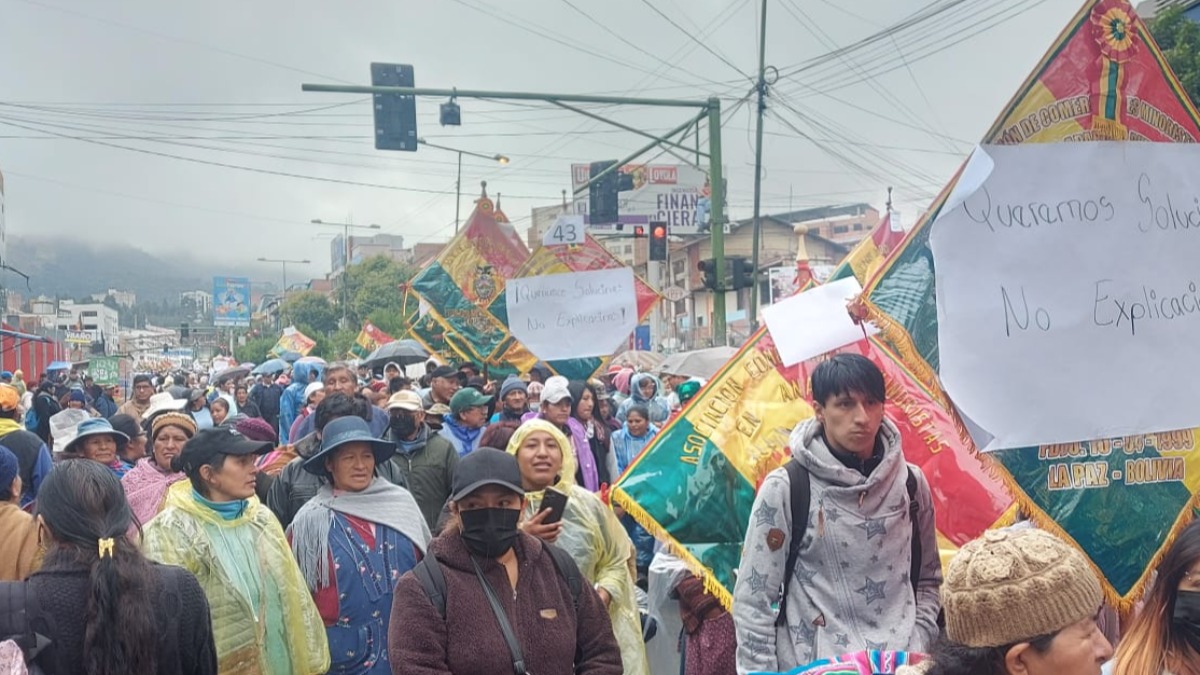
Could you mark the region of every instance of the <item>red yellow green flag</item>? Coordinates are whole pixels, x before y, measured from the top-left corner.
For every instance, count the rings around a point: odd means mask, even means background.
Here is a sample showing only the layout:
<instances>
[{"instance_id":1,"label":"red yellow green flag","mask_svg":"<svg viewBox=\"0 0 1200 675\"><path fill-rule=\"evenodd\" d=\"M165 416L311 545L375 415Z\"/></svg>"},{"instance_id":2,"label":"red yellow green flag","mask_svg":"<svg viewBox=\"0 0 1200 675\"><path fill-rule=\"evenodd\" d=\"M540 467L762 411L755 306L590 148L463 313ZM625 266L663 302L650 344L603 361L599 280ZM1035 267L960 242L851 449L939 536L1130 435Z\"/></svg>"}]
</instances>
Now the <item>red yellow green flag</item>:
<instances>
[{"instance_id":1,"label":"red yellow green flag","mask_svg":"<svg viewBox=\"0 0 1200 675\"><path fill-rule=\"evenodd\" d=\"M1200 429L1125 438L1008 450L990 454L987 460L1035 522L1077 544L1090 558L1102 578L1108 600L1127 610L1140 594L1158 556L1193 515L1191 505L1200 485L1200 461L1193 449L1200 446ZM1195 143L1200 137L1200 117L1145 26L1127 0L1088 0L1072 20L981 140L985 144L1133 141L1164 143ZM865 286L863 308L882 332L881 337L927 389L938 391L938 332L933 263L928 240L933 224L958 179L954 177L896 251ZM1139 462L1165 461L1186 467L1168 480L1133 485L1128 479L1131 468L1137 476ZM1083 462L1104 462L1106 485L1074 488L1070 477L1087 469ZM1125 395L1116 384L1113 395Z\"/></svg>"}]
</instances>

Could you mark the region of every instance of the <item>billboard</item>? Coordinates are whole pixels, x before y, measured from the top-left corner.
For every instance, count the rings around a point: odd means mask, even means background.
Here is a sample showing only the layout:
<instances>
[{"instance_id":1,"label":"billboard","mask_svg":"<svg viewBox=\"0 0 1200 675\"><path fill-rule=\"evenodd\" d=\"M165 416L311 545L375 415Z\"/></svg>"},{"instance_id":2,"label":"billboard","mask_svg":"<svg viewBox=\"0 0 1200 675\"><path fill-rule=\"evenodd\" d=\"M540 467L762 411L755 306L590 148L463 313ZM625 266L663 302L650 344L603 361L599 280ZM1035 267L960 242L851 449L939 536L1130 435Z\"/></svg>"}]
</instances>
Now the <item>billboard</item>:
<instances>
[{"instance_id":1,"label":"billboard","mask_svg":"<svg viewBox=\"0 0 1200 675\"><path fill-rule=\"evenodd\" d=\"M707 229L709 218L709 207L710 188L707 172L688 165L666 165L626 164L618 170L632 179L632 190L619 192L618 207L621 224L648 224L652 222L666 222L671 235L697 234ZM590 164L572 164L572 190L579 198L574 201L574 212L586 215L588 206L586 187L590 176Z\"/></svg>"},{"instance_id":2,"label":"billboard","mask_svg":"<svg viewBox=\"0 0 1200 675\"><path fill-rule=\"evenodd\" d=\"M251 287L249 278L243 277L214 277L213 286L213 298L214 326L221 327L249 327L251 315Z\"/></svg>"}]
</instances>

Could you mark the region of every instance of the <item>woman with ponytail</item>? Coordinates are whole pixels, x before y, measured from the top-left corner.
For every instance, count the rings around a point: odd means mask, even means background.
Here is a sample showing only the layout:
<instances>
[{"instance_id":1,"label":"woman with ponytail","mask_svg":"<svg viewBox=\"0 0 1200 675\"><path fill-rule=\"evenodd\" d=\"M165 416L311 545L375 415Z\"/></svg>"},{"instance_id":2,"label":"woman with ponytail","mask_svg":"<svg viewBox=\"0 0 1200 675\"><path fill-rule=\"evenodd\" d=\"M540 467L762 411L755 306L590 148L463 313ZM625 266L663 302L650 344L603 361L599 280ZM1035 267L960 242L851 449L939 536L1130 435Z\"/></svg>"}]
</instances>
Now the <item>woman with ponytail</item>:
<instances>
[{"instance_id":1,"label":"woman with ponytail","mask_svg":"<svg viewBox=\"0 0 1200 675\"><path fill-rule=\"evenodd\" d=\"M47 673L83 673L87 675L206 675L218 673L210 615L204 592L194 577L183 569L150 563L125 536L133 518L117 475L99 462L61 462L42 483L37 508L38 533L46 549L42 568L26 581L0 584L0 596L23 601L33 630L50 640L50 645L37 654L35 664Z\"/></svg>"}]
</instances>

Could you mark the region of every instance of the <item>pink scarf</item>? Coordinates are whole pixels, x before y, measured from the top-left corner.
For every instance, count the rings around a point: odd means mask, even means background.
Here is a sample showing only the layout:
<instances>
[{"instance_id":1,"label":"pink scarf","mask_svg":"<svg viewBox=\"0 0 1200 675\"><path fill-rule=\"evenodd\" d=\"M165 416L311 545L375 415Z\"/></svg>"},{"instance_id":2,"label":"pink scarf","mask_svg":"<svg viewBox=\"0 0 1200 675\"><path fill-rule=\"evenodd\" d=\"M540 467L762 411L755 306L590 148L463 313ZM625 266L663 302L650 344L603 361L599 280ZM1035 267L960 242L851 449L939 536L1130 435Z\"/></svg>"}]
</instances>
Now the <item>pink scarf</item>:
<instances>
[{"instance_id":1,"label":"pink scarf","mask_svg":"<svg viewBox=\"0 0 1200 675\"><path fill-rule=\"evenodd\" d=\"M143 458L121 479L128 502L134 515L143 526L151 520L159 511L169 486L187 477L182 473L165 472L147 458Z\"/></svg>"}]
</instances>

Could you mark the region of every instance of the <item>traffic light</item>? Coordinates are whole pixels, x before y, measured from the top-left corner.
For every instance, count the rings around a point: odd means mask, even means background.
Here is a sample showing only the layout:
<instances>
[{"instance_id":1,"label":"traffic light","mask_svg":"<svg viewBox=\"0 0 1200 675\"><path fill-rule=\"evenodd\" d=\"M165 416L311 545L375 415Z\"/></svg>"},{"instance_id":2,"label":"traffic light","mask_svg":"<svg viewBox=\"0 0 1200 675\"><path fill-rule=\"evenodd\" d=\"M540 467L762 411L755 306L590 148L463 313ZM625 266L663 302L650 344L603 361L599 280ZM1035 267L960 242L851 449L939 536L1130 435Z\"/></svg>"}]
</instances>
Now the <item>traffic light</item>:
<instances>
[{"instance_id":1,"label":"traffic light","mask_svg":"<svg viewBox=\"0 0 1200 675\"><path fill-rule=\"evenodd\" d=\"M720 290L718 287L718 280L716 274L716 263L715 259L701 260L698 264L698 268L702 274L704 287L710 290Z\"/></svg>"},{"instance_id":2,"label":"traffic light","mask_svg":"<svg viewBox=\"0 0 1200 675\"><path fill-rule=\"evenodd\" d=\"M666 261L668 248L667 225L664 223L650 223L649 261Z\"/></svg>"},{"instance_id":3,"label":"traffic light","mask_svg":"<svg viewBox=\"0 0 1200 675\"><path fill-rule=\"evenodd\" d=\"M180 324L180 334L181 340L187 340L190 336L190 328L189 324L185 322Z\"/></svg>"},{"instance_id":4,"label":"traffic light","mask_svg":"<svg viewBox=\"0 0 1200 675\"><path fill-rule=\"evenodd\" d=\"M629 191L633 189L633 176L616 169L596 181L589 183L589 225L618 223L619 218L619 208L618 193L622 191ZM616 165L616 159L607 161L593 162L589 165L589 180L593 179L610 167Z\"/></svg>"},{"instance_id":5,"label":"traffic light","mask_svg":"<svg viewBox=\"0 0 1200 675\"><path fill-rule=\"evenodd\" d=\"M373 94L373 103L375 138L375 148L382 150L416 151L418 147L417 122L414 96L397 94ZM411 87L415 86L414 71L412 65L398 64L371 63L372 86Z\"/></svg>"},{"instance_id":6,"label":"traffic light","mask_svg":"<svg viewBox=\"0 0 1200 675\"><path fill-rule=\"evenodd\" d=\"M743 288L753 288L755 285L755 276L753 267L751 261L744 258L729 258L728 262L731 268L731 273L732 279L731 284L732 290L737 290Z\"/></svg>"},{"instance_id":7,"label":"traffic light","mask_svg":"<svg viewBox=\"0 0 1200 675\"><path fill-rule=\"evenodd\" d=\"M646 238L646 231L645 226L639 225L635 225L633 229L633 238Z\"/></svg>"},{"instance_id":8,"label":"traffic light","mask_svg":"<svg viewBox=\"0 0 1200 675\"><path fill-rule=\"evenodd\" d=\"M619 218L618 209L618 180L617 171L612 171L598 180L590 183L589 190L589 224L595 225L616 223ZM616 164L614 160L610 161L592 162L589 167L589 178L593 179L608 168Z\"/></svg>"}]
</instances>

